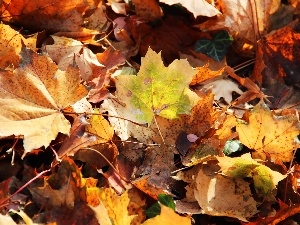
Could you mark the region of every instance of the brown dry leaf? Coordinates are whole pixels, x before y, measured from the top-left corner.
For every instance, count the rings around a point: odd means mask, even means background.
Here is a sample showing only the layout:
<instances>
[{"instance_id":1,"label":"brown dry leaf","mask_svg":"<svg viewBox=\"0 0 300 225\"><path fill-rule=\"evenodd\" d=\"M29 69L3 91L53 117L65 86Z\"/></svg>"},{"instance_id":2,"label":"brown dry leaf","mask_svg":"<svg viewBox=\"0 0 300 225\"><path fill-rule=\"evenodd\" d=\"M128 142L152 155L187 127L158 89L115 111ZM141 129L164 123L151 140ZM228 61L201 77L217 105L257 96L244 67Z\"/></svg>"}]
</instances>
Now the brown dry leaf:
<instances>
[{"instance_id":1,"label":"brown dry leaf","mask_svg":"<svg viewBox=\"0 0 300 225\"><path fill-rule=\"evenodd\" d=\"M83 161L88 163L99 169L109 164L107 162L103 157L103 156L112 163L115 159L118 154L118 150L116 146L111 142L114 132L113 128L110 126L108 121L96 110L95 110L89 120L86 120L84 116L77 117L72 125L70 133L71 133L70 138L63 142L63 144L58 152L58 156L61 158L65 156L74 156L74 159ZM89 147L90 149L86 148Z\"/></svg>"},{"instance_id":2,"label":"brown dry leaf","mask_svg":"<svg viewBox=\"0 0 300 225\"><path fill-rule=\"evenodd\" d=\"M62 37L51 35L46 42L44 46L45 52L49 54L50 58L55 62L57 63L59 69L62 70L66 70L67 67L74 61L75 57L75 55L79 53L83 47L83 44L79 41L75 40L71 38ZM50 43L52 44L47 44Z\"/></svg>"},{"instance_id":3,"label":"brown dry leaf","mask_svg":"<svg viewBox=\"0 0 300 225\"><path fill-rule=\"evenodd\" d=\"M72 156L79 150L84 147L91 146L93 142L95 142L97 138L95 135L89 134L85 132L86 126L89 124L86 119L83 115L75 118L71 128L70 131L70 135L68 139L64 141L57 153L59 158L61 158L65 156L65 155Z\"/></svg>"},{"instance_id":4,"label":"brown dry leaf","mask_svg":"<svg viewBox=\"0 0 300 225\"><path fill-rule=\"evenodd\" d=\"M74 159L84 161L82 162L87 162L91 165L99 169L109 164L106 160L113 162L118 154L118 150L114 143L112 143L112 138L114 134L114 129L110 126L108 121L100 114L98 110L94 110L93 115L89 118L88 123L85 127L85 133L81 136L85 139L82 140L88 140L84 143L80 143L80 140L78 140L80 146L76 146L76 148L68 150L68 155L74 155Z\"/></svg>"},{"instance_id":5,"label":"brown dry leaf","mask_svg":"<svg viewBox=\"0 0 300 225\"><path fill-rule=\"evenodd\" d=\"M162 205L160 205L161 209L161 213L155 217L153 218L151 218L145 221L142 225L173 225L174 223L184 225L191 225L191 219L187 217L181 216L175 213L174 210L166 206Z\"/></svg>"},{"instance_id":6,"label":"brown dry leaf","mask_svg":"<svg viewBox=\"0 0 300 225\"><path fill-rule=\"evenodd\" d=\"M289 107L299 103L299 96L300 94L298 90L300 85L299 75L300 67L299 61L300 55L299 47L300 49L300 37L299 28L300 21L294 21L293 23L272 33L265 37L265 39L258 42L258 47L257 58L254 71L251 77L251 79L259 83L264 89L264 93L273 97L269 99L271 100L273 108Z\"/></svg>"},{"instance_id":7,"label":"brown dry leaf","mask_svg":"<svg viewBox=\"0 0 300 225\"><path fill-rule=\"evenodd\" d=\"M159 19L163 16L163 12L158 3L156 0L146 0L148 1L140 0L132 0L133 3L135 7L136 15L142 20L150 21Z\"/></svg>"},{"instance_id":8,"label":"brown dry leaf","mask_svg":"<svg viewBox=\"0 0 300 225\"><path fill-rule=\"evenodd\" d=\"M264 159L266 157L265 153L269 154L273 160L278 159L284 162L288 162L292 160L293 156L293 151L297 149L299 146L295 139L299 133L299 123L296 115L292 115L280 116L275 115L264 103L261 102L257 105L256 105L250 113L249 122L247 123L241 121L237 123L236 130L239 134L239 140L245 145L249 148L255 150L255 156Z\"/></svg>"},{"instance_id":9,"label":"brown dry leaf","mask_svg":"<svg viewBox=\"0 0 300 225\"><path fill-rule=\"evenodd\" d=\"M178 135L184 130L187 134L193 134L200 138L204 136L207 131L211 128L215 126L215 123L219 117L221 112L217 110L213 107L213 94L207 94L205 97L198 101L198 103L193 107L191 111L191 115L180 115L180 118L175 120L168 120L157 116L157 123L160 129L162 135L166 144L174 146ZM155 124L150 127L155 133L151 135L152 139L157 143L161 143L161 138L158 134L157 128ZM136 136L139 134L135 134L135 137L140 141L140 137Z\"/></svg>"},{"instance_id":10,"label":"brown dry leaf","mask_svg":"<svg viewBox=\"0 0 300 225\"><path fill-rule=\"evenodd\" d=\"M190 50L189 52L193 54L189 55L191 54L186 54L179 52L180 59L182 59L186 58L192 67L196 68L197 67L205 67L208 63L208 68L213 71L217 71L225 67L226 65L226 57L222 57L224 58L219 62L208 56L204 54L200 53Z\"/></svg>"},{"instance_id":11,"label":"brown dry leaf","mask_svg":"<svg viewBox=\"0 0 300 225\"><path fill-rule=\"evenodd\" d=\"M185 24L182 20L172 16L168 15L166 18L158 23L153 27L145 23L141 23L140 21L131 21L130 31L136 43L141 43L140 45L139 52L141 56L145 56L150 46L150 48L156 52L162 51L162 57L166 65L170 64L170 63L179 58L179 52L192 46L202 33L198 31L192 29Z\"/></svg>"},{"instance_id":12,"label":"brown dry leaf","mask_svg":"<svg viewBox=\"0 0 300 225\"><path fill-rule=\"evenodd\" d=\"M97 46L101 46L101 44L96 40L94 40L97 35L99 35L99 32L94 30L91 30L86 28L82 28L80 31L68 32L69 31L63 32L64 31L54 33L53 35L60 37L64 37L76 39L78 41L80 41L86 44L89 44Z\"/></svg>"},{"instance_id":13,"label":"brown dry leaf","mask_svg":"<svg viewBox=\"0 0 300 225\"><path fill-rule=\"evenodd\" d=\"M108 94L106 87L109 83L110 79L110 75L114 69L124 64L126 60L125 53L122 52L118 50L114 50L112 47L108 47L103 53L99 53L96 55L97 59L104 67L98 67L98 69L94 71L92 76L89 79L88 85L92 87L92 88L89 92L89 101L95 103L97 103L107 98Z\"/></svg>"},{"instance_id":14,"label":"brown dry leaf","mask_svg":"<svg viewBox=\"0 0 300 225\"><path fill-rule=\"evenodd\" d=\"M79 160L83 162L87 162L95 168L100 169L104 167L109 165L107 161L107 160L110 162L114 162L118 154L118 150L116 146L112 143L108 143L90 146L90 143L88 143L89 148L86 148L86 146L80 147L82 148L78 150L74 156L74 160ZM106 159L102 158L105 157Z\"/></svg>"},{"instance_id":15,"label":"brown dry leaf","mask_svg":"<svg viewBox=\"0 0 300 225\"><path fill-rule=\"evenodd\" d=\"M0 82L2 85L0 89L0 104L2 108L0 115L0 132L1 136L18 135L23 135L24 139L24 154L42 146L48 147L51 141L55 139L58 133L69 134L70 124L61 111L66 107L73 104L85 96L87 92L84 86L80 84L79 70L75 67L71 66L65 71L58 70L56 65L48 56L40 55L24 47L21 53L22 61L19 68L12 71L5 70L1 71Z\"/></svg>"},{"instance_id":16,"label":"brown dry leaf","mask_svg":"<svg viewBox=\"0 0 300 225\"><path fill-rule=\"evenodd\" d=\"M249 183L240 178L231 178L215 173L219 170L218 166L211 163L207 164L203 164L202 169L198 172L196 179L196 188L194 192L196 198L200 206L205 214L216 216L225 216L237 218L240 220L245 221L254 215L258 212L256 207L257 203L252 196L250 188Z\"/></svg>"},{"instance_id":17,"label":"brown dry leaf","mask_svg":"<svg viewBox=\"0 0 300 225\"><path fill-rule=\"evenodd\" d=\"M278 8L280 4L280 0L273 1L271 0L253 0L249 1L239 0L222 0L221 2L223 15L218 16L216 20L207 21L199 26L200 29L218 30L219 29L228 29L230 33L236 41L246 42L242 39L245 39L249 41L254 45L261 35L266 34L269 30L269 20L270 14L274 13Z\"/></svg>"},{"instance_id":18,"label":"brown dry leaf","mask_svg":"<svg viewBox=\"0 0 300 225\"><path fill-rule=\"evenodd\" d=\"M57 173L54 174L44 180L44 186L42 187L34 186L29 188L32 195L33 200L37 205L45 207L49 210L57 208L64 206L67 208L72 209L76 203L82 200L85 201L86 197L84 187L85 180L82 180L81 173L74 162L74 161L68 158L64 158L64 159L61 163Z\"/></svg>"},{"instance_id":19,"label":"brown dry leaf","mask_svg":"<svg viewBox=\"0 0 300 225\"><path fill-rule=\"evenodd\" d=\"M95 30L101 32L105 31L109 26L110 24L106 15L106 7L104 4L104 2L100 1L100 2L95 10L92 15L91 15L87 18L85 18L86 28L91 30ZM121 2L120 4L122 4Z\"/></svg>"},{"instance_id":20,"label":"brown dry leaf","mask_svg":"<svg viewBox=\"0 0 300 225\"><path fill-rule=\"evenodd\" d=\"M232 130L232 128L236 126L236 120L235 116L231 115L226 115L226 117L223 122L222 120L222 125L220 126L216 132L216 134L220 140L225 140L225 143L228 140L230 140L237 136L237 133Z\"/></svg>"},{"instance_id":21,"label":"brown dry leaf","mask_svg":"<svg viewBox=\"0 0 300 225\"><path fill-rule=\"evenodd\" d=\"M112 10L116 13L118 14L122 14L126 16L127 15L126 8L126 3L120 3L113 0L111 1L109 1L111 5Z\"/></svg>"},{"instance_id":22,"label":"brown dry leaf","mask_svg":"<svg viewBox=\"0 0 300 225\"><path fill-rule=\"evenodd\" d=\"M0 68L5 69L6 67L13 66L14 68L18 67L20 60L21 60L20 55L23 43L28 47L35 51L36 47L36 38L33 38L35 37L25 39L23 36L9 26L4 24L0 24Z\"/></svg>"},{"instance_id":23,"label":"brown dry leaf","mask_svg":"<svg viewBox=\"0 0 300 225\"><path fill-rule=\"evenodd\" d=\"M247 88L248 88L248 91L239 93L241 96L235 100L233 104L236 105L242 104L252 100L256 98L259 98L260 100L265 99L270 96L265 95L260 89L253 81L246 77L247 78L242 78L235 74L234 69L226 65L225 70L228 74L228 75L236 80L242 85Z\"/></svg>"},{"instance_id":24,"label":"brown dry leaf","mask_svg":"<svg viewBox=\"0 0 300 225\"><path fill-rule=\"evenodd\" d=\"M160 188L158 188L148 183L148 179L150 178L150 175L147 175L140 178L136 179L131 183L135 186L135 187L143 192L152 198L156 200L158 199L158 195L161 194L166 194L168 193L164 190Z\"/></svg>"},{"instance_id":25,"label":"brown dry leaf","mask_svg":"<svg viewBox=\"0 0 300 225\"><path fill-rule=\"evenodd\" d=\"M160 146L153 146L149 147L145 150L146 152L145 158L143 164L141 165L136 173L138 175L147 176L147 183L151 186L155 187L156 189L160 189L167 190L170 183L171 171L175 168L174 163L174 155L173 151L175 150L171 147L164 145Z\"/></svg>"},{"instance_id":26,"label":"brown dry leaf","mask_svg":"<svg viewBox=\"0 0 300 225\"><path fill-rule=\"evenodd\" d=\"M60 70L66 70L69 65L75 61L79 68L82 79L86 81L92 76L96 73L98 75L97 71L104 67L97 59L96 55L79 41L72 39L73 38L60 37L52 35L51 37L55 43L51 44L48 44L44 46L45 51L48 53L52 60L56 62ZM47 41L50 42L50 40Z\"/></svg>"},{"instance_id":27,"label":"brown dry leaf","mask_svg":"<svg viewBox=\"0 0 300 225\"><path fill-rule=\"evenodd\" d=\"M75 0L62 1L58 0L48 0L44 1L34 0L23 0L19 1L3 0L1 7L1 12L5 12L2 16L2 20L6 19L5 20L9 22L13 20L14 23L32 30L46 30L51 32L66 31L81 31L83 23L83 15L89 10L97 8L96 1L90 0L87 1Z\"/></svg>"},{"instance_id":28,"label":"brown dry leaf","mask_svg":"<svg viewBox=\"0 0 300 225\"><path fill-rule=\"evenodd\" d=\"M221 14L219 10L218 10L212 5L205 0L160 0L160 2L164 3L169 5L180 4L192 13L196 19L197 16L203 16L212 17Z\"/></svg>"}]
</instances>

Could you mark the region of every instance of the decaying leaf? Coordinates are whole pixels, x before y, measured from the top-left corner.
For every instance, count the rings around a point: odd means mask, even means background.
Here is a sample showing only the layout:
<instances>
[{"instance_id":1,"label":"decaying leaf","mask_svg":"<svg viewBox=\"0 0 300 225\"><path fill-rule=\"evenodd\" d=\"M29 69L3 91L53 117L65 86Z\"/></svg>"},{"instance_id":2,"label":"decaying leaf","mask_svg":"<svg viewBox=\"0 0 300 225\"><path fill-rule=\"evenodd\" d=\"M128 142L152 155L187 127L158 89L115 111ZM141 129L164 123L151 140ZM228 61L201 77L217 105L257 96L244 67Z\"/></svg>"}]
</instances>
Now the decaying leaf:
<instances>
[{"instance_id":1,"label":"decaying leaf","mask_svg":"<svg viewBox=\"0 0 300 225\"><path fill-rule=\"evenodd\" d=\"M286 176L279 173L279 172L271 170L269 167L263 165L252 159L250 153L241 156L237 158L223 157L217 157L219 162L218 164L221 168L222 173L228 176L236 178L244 178L249 177L253 178L255 188L257 193L266 198L273 197L274 191L279 181L283 180Z\"/></svg>"},{"instance_id":2,"label":"decaying leaf","mask_svg":"<svg viewBox=\"0 0 300 225\"><path fill-rule=\"evenodd\" d=\"M299 147L295 139L299 133L299 124L296 115L277 116L263 103L261 102L257 105L256 105L250 113L249 120L247 124L245 122L241 121L237 124L236 129L239 135L239 140L245 145L249 148L255 150L255 155L263 159L265 158L265 153L268 153L274 159L278 159L287 162L291 160L293 156L293 151Z\"/></svg>"},{"instance_id":3,"label":"decaying leaf","mask_svg":"<svg viewBox=\"0 0 300 225\"><path fill-rule=\"evenodd\" d=\"M124 103L129 105L131 109L131 113L135 115L137 121L150 125L154 116L157 115L170 119L178 118L178 114L188 114L197 101L198 97L195 93L190 90L188 86L195 72L186 60L176 60L166 68L162 62L160 53L158 54L149 48L149 49L146 55L142 60L141 68L137 76L125 75L118 76L116 79L117 97Z\"/></svg>"},{"instance_id":4,"label":"decaying leaf","mask_svg":"<svg viewBox=\"0 0 300 225\"><path fill-rule=\"evenodd\" d=\"M44 180L44 187L35 187L35 186L28 188L33 196L33 200L37 205L43 206L50 210L54 208L63 206L67 208L72 209L78 201L82 200L85 201L86 199L84 187L84 181L79 170L74 162L70 158L65 158L62 162L59 168L58 173L52 175L48 178Z\"/></svg>"},{"instance_id":5,"label":"decaying leaf","mask_svg":"<svg viewBox=\"0 0 300 225\"><path fill-rule=\"evenodd\" d=\"M4 70L1 71L0 81L1 85L0 90L0 104L2 108L0 115L0 136L19 135L23 135L25 152L24 154L42 146L46 147L50 144L51 140L54 140L59 132L69 135L70 124L61 111L66 107L73 104L84 97L87 93L85 87L80 84L79 70L75 67L71 66L65 71L58 70L56 65L46 56L35 53L23 47L21 54L22 60L19 68L15 69L14 71Z\"/></svg>"},{"instance_id":6,"label":"decaying leaf","mask_svg":"<svg viewBox=\"0 0 300 225\"><path fill-rule=\"evenodd\" d=\"M240 220L245 221L257 213L256 202L252 196L250 188L249 183L240 178L230 178L216 173L218 169L216 165L210 164L205 164L202 168L197 175L196 180L196 188L194 192L196 198L200 206L205 214L217 216L227 216L237 218Z\"/></svg>"},{"instance_id":7,"label":"decaying leaf","mask_svg":"<svg viewBox=\"0 0 300 225\"><path fill-rule=\"evenodd\" d=\"M57 152L58 157L61 158L66 155L71 156L73 156L76 152L82 148L89 146L91 146L97 139L96 135L86 133L85 130L88 123L85 117L83 116L79 116L74 119L74 121L70 130L70 135L68 139L64 141L62 145L58 151Z\"/></svg>"},{"instance_id":8,"label":"decaying leaf","mask_svg":"<svg viewBox=\"0 0 300 225\"><path fill-rule=\"evenodd\" d=\"M287 26L277 30L271 33L262 40L258 41L258 46L257 57L254 70L250 78L262 87L266 95L273 96L269 99L272 108L289 108L293 107L299 109L299 98L300 94L299 89L300 83L299 76L300 66L298 58L300 57L300 51L296 50L300 48L300 38L299 28L299 21L295 21Z\"/></svg>"}]
</instances>

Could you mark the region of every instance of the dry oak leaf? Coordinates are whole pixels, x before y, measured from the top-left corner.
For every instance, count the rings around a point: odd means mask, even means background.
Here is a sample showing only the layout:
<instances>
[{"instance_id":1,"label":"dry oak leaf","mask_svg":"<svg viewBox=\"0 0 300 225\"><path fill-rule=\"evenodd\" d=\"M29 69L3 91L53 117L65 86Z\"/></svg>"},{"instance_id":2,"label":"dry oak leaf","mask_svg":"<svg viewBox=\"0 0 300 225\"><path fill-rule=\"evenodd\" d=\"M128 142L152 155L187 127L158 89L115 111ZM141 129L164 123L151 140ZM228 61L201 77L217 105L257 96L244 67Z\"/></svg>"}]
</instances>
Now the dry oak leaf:
<instances>
[{"instance_id":1,"label":"dry oak leaf","mask_svg":"<svg viewBox=\"0 0 300 225\"><path fill-rule=\"evenodd\" d=\"M27 47L29 47L34 50L35 50L36 42L36 38L33 37L26 39L20 34L9 26L4 24L0 24L0 68L4 69L9 66L13 65L16 69L20 61L20 57L19 53L21 52L22 45L22 41Z\"/></svg>"},{"instance_id":2,"label":"dry oak leaf","mask_svg":"<svg viewBox=\"0 0 300 225\"><path fill-rule=\"evenodd\" d=\"M195 18L198 16L203 16L212 17L222 13L214 7L214 6L210 4L205 0L160 0L160 2L164 3L169 5L180 4L193 14Z\"/></svg>"},{"instance_id":3,"label":"dry oak leaf","mask_svg":"<svg viewBox=\"0 0 300 225\"><path fill-rule=\"evenodd\" d=\"M160 205L161 209L161 213L155 217L153 218L151 218L145 221L142 225L173 225L174 223L184 225L191 225L191 219L187 217L181 216L175 213L174 210L168 207L161 204Z\"/></svg>"},{"instance_id":4,"label":"dry oak leaf","mask_svg":"<svg viewBox=\"0 0 300 225\"><path fill-rule=\"evenodd\" d=\"M258 105L256 105L250 113L249 120L247 124L241 121L237 123L236 130L238 132L240 141L249 148L255 150L255 156L260 158L265 159L266 153L270 155L272 159L278 159L284 162L288 162L292 160L293 156L293 151L297 149L299 145L295 140L299 132L299 123L296 115L278 116L272 113L268 107L261 101Z\"/></svg>"},{"instance_id":5,"label":"dry oak leaf","mask_svg":"<svg viewBox=\"0 0 300 225\"><path fill-rule=\"evenodd\" d=\"M65 71L58 70L56 64L47 56L38 54L30 50L23 48L21 55L22 60L19 67L13 71L5 70L0 71L0 81L1 85L0 90L0 103L1 107L0 118L0 136L19 135L23 135L24 139L24 154L42 146L48 147L50 142L55 139L58 133L69 134L70 124L61 111L66 107L73 104L85 96L88 93L84 86L80 84L80 80L78 68L71 66Z\"/></svg>"}]
</instances>

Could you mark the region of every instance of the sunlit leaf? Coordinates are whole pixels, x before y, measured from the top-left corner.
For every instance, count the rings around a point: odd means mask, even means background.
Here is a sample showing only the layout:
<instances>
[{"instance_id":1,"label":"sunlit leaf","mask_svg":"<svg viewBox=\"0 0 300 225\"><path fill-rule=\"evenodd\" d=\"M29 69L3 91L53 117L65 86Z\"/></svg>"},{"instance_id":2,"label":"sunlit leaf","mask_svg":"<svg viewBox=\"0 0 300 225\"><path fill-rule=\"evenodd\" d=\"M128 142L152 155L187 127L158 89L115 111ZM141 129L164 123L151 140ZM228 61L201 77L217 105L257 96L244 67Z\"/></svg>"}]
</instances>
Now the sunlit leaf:
<instances>
[{"instance_id":1,"label":"sunlit leaf","mask_svg":"<svg viewBox=\"0 0 300 225\"><path fill-rule=\"evenodd\" d=\"M116 78L117 97L123 102L129 105L131 109L131 113L135 115L137 121L138 121L150 124L154 116L157 115L170 119L178 118L178 114L189 114L191 109L195 104L198 98L196 94L189 89L189 84L196 71L188 64L187 60L176 60L166 68L161 59L160 53L158 54L149 48L149 49L145 57L143 58L140 70L136 76L128 75L121 75Z\"/></svg>"}]
</instances>

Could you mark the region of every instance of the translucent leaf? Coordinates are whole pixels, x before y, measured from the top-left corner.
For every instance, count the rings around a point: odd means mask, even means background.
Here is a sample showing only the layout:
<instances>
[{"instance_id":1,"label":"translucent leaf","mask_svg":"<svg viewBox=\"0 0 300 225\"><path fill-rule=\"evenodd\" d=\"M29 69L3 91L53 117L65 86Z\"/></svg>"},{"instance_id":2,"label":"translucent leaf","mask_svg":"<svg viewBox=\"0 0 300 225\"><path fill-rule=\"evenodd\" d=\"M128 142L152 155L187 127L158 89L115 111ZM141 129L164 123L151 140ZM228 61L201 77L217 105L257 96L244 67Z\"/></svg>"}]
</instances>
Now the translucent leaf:
<instances>
[{"instance_id":1,"label":"translucent leaf","mask_svg":"<svg viewBox=\"0 0 300 225\"><path fill-rule=\"evenodd\" d=\"M272 197L273 191L280 180L282 180L287 176L281 174L278 172L272 170L268 167L259 163L251 158L250 152L240 157L235 158L225 157L217 157L219 164L218 164L221 168L222 173L228 176L239 178L244 178L248 177L253 178L255 188L257 193L267 198Z\"/></svg>"},{"instance_id":2,"label":"translucent leaf","mask_svg":"<svg viewBox=\"0 0 300 225\"><path fill-rule=\"evenodd\" d=\"M137 76L125 75L117 76L116 81L117 95L119 99L131 108L131 113L134 114L137 120L142 123L146 123L150 124L154 116L157 115L170 119L178 118L178 114L189 114L191 109L195 104L199 98L196 94L189 89L189 84L196 72L189 64L186 60L176 60L167 67L165 67L161 59L161 53L158 54L149 48L149 49L146 55L142 60L140 71L139 71Z\"/></svg>"}]
</instances>

